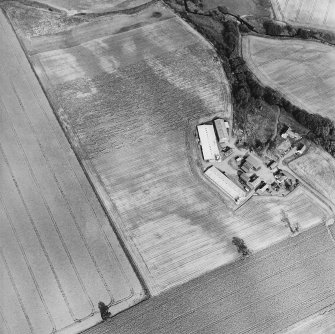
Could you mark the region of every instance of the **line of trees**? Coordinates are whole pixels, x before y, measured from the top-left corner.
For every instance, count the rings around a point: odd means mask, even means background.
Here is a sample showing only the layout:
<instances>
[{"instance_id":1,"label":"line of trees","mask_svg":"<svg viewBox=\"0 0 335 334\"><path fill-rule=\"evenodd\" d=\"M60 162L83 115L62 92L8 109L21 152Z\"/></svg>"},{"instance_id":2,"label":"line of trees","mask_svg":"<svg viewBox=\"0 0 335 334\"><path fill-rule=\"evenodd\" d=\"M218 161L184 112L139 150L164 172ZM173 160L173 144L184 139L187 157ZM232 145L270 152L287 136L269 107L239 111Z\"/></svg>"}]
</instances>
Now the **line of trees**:
<instances>
[{"instance_id":1,"label":"line of trees","mask_svg":"<svg viewBox=\"0 0 335 334\"><path fill-rule=\"evenodd\" d=\"M301 124L311 131L307 136L316 143L326 149L329 153L335 157L335 131L333 122L329 119L316 114L311 114L304 110L294 105L282 96L280 93L269 87L263 87L255 78L246 65L242 57L238 55L240 34L239 27L236 22L229 20L223 20L221 15L218 20L222 25L222 39L218 40L213 36L209 30L193 21L191 17L186 14L183 17L188 21L205 37L214 45L221 59L224 70L231 85L234 107L234 119L235 123L239 128L243 128L247 115L254 112L254 108L261 106L261 99L271 105L276 105L284 109L296 119Z\"/></svg>"}]
</instances>

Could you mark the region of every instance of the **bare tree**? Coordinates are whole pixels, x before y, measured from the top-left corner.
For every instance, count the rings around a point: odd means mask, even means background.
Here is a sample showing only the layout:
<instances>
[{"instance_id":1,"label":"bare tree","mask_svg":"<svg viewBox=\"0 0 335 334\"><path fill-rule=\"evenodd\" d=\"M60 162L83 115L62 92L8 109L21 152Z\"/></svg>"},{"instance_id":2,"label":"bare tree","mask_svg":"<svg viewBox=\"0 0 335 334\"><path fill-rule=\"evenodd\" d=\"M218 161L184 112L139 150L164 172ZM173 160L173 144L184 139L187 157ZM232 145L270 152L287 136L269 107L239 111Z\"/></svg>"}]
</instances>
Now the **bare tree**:
<instances>
[{"instance_id":1,"label":"bare tree","mask_svg":"<svg viewBox=\"0 0 335 334\"><path fill-rule=\"evenodd\" d=\"M111 313L109 311L109 307L107 305L100 301L98 304L98 308L99 308L102 320L104 320L104 321L111 316Z\"/></svg>"},{"instance_id":2,"label":"bare tree","mask_svg":"<svg viewBox=\"0 0 335 334\"><path fill-rule=\"evenodd\" d=\"M233 237L232 239L232 243L237 247L238 253L241 253L243 257L244 256L248 256L252 253L251 252L246 245L243 239L237 237Z\"/></svg>"}]
</instances>

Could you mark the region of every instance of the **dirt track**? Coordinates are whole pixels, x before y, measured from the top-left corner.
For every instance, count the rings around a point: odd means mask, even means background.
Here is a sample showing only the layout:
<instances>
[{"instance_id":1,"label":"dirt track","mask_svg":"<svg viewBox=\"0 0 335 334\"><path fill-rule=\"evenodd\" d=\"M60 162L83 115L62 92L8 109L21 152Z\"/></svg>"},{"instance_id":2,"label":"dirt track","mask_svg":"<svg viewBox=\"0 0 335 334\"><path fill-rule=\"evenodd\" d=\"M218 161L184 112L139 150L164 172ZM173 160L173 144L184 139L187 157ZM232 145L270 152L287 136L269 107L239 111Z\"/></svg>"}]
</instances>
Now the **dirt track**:
<instances>
[{"instance_id":1,"label":"dirt track","mask_svg":"<svg viewBox=\"0 0 335 334\"><path fill-rule=\"evenodd\" d=\"M303 234L285 241L264 251L258 253L248 259L214 271L140 304L116 316L109 321L84 332L84 334L103 334L107 333L120 334L163 334L216 333L235 334L250 333L261 334L273 333L285 328L313 314L335 302L335 284L333 279L335 272L335 248L324 226L318 226Z\"/></svg>"}]
</instances>

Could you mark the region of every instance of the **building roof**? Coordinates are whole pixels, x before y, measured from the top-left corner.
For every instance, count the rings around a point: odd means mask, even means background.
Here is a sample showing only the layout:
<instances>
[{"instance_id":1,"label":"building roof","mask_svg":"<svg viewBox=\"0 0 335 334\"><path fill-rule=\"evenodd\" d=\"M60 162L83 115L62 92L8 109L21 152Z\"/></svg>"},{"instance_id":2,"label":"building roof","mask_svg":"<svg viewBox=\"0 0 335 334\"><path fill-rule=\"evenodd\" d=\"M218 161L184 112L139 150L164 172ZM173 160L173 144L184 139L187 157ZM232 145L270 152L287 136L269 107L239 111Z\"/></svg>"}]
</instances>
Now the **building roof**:
<instances>
[{"instance_id":1,"label":"building roof","mask_svg":"<svg viewBox=\"0 0 335 334\"><path fill-rule=\"evenodd\" d=\"M220 156L213 125L198 125L197 128L198 131L201 144L203 156L204 160L215 160L217 156Z\"/></svg>"},{"instance_id":2,"label":"building roof","mask_svg":"<svg viewBox=\"0 0 335 334\"><path fill-rule=\"evenodd\" d=\"M229 137L225 123L223 119L216 119L214 122L215 126L218 136L220 142L228 141L229 139Z\"/></svg>"},{"instance_id":3,"label":"building roof","mask_svg":"<svg viewBox=\"0 0 335 334\"><path fill-rule=\"evenodd\" d=\"M250 177L251 176L246 173L242 173L240 176L240 177L244 182L248 182L250 178Z\"/></svg>"},{"instance_id":4,"label":"building roof","mask_svg":"<svg viewBox=\"0 0 335 334\"><path fill-rule=\"evenodd\" d=\"M246 193L243 189L242 189L225 175L216 168L216 167L213 166L208 169L205 173L216 185L231 197L235 200L237 200L242 197L245 197Z\"/></svg>"},{"instance_id":5,"label":"building roof","mask_svg":"<svg viewBox=\"0 0 335 334\"><path fill-rule=\"evenodd\" d=\"M249 155L246 160L246 162L253 166L256 169L260 168L262 164L263 163L259 162L259 160L254 157L250 155Z\"/></svg>"}]
</instances>

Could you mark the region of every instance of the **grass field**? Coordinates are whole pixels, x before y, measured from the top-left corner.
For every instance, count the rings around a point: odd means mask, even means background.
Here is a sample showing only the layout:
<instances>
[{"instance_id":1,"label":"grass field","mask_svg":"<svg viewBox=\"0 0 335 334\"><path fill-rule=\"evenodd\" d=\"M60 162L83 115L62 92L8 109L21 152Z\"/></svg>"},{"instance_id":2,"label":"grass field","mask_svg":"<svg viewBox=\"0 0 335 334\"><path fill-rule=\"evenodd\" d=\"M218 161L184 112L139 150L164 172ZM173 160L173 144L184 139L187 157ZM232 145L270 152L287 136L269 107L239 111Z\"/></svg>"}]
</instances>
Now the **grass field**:
<instances>
[{"instance_id":1,"label":"grass field","mask_svg":"<svg viewBox=\"0 0 335 334\"><path fill-rule=\"evenodd\" d=\"M283 40L264 38L253 36L245 36L243 39L243 56L248 66L264 85L267 85L283 93L292 103L297 105L311 113L317 113L325 117L335 120L335 116L333 108L335 101L335 97L333 93L335 86L335 48L316 42L297 40Z\"/></svg>"},{"instance_id":2,"label":"grass field","mask_svg":"<svg viewBox=\"0 0 335 334\"><path fill-rule=\"evenodd\" d=\"M332 0L271 0L275 14L276 18L294 25L311 27L335 31L335 2Z\"/></svg>"},{"instance_id":3,"label":"grass field","mask_svg":"<svg viewBox=\"0 0 335 334\"><path fill-rule=\"evenodd\" d=\"M225 6L230 13L237 15L250 15L259 16L264 17L262 16L268 17L270 16L271 4L271 0L203 0L204 11L205 10L216 8L219 6Z\"/></svg>"},{"instance_id":4,"label":"grass field","mask_svg":"<svg viewBox=\"0 0 335 334\"><path fill-rule=\"evenodd\" d=\"M156 297L150 299L116 316L109 322L104 323L84 332L84 334L105 334L109 333L118 334L146 334L150 333L161 334L216 334L220 333L249 334L270 334L277 333L295 323L318 312L326 311L335 301L335 284L333 278L335 274L335 250L334 245L324 226L319 226L302 234L271 247L254 255L250 258L216 270ZM300 334L315 334L319 332L306 332ZM322 332L328 334L333 332Z\"/></svg>"},{"instance_id":5,"label":"grass field","mask_svg":"<svg viewBox=\"0 0 335 334\"><path fill-rule=\"evenodd\" d=\"M311 146L311 147L307 153L301 157L290 162L289 167L300 177L308 183L315 189L335 204L335 162L334 158L330 156L327 152L315 146Z\"/></svg>"},{"instance_id":6,"label":"grass field","mask_svg":"<svg viewBox=\"0 0 335 334\"><path fill-rule=\"evenodd\" d=\"M226 205L229 201L204 181L195 169L194 127L190 129L190 124L201 117L216 115L231 117L230 93L226 79L218 63L213 62L214 53L210 46L206 43L177 17L161 20L168 14L164 8L157 4L150 11L161 12L161 16L155 15L157 21L146 24L136 30L129 21L130 28L113 34L113 21L110 28L96 29L97 37L87 42L86 36L76 31L77 36L83 36L83 43L77 38L68 41L67 48L37 52L35 41L31 41L31 58L44 86L49 93L55 108L94 184L140 270L151 292L157 294L170 287L181 283L237 258L236 250L231 243L232 236L243 236L255 251L289 236L289 232L277 216L280 208L287 209L295 222L300 214L304 216L303 228L307 228L322 221L328 214L327 209L300 190L287 199L273 198L263 204L256 199L243 207L239 213L235 213ZM256 205L255 214L249 212ZM107 34L101 37L103 31Z\"/></svg>"},{"instance_id":7,"label":"grass field","mask_svg":"<svg viewBox=\"0 0 335 334\"><path fill-rule=\"evenodd\" d=\"M0 257L0 277L1 287L0 310L0 332L5 334L22 333L75 333L101 321L97 302L102 301L111 306L111 312L115 314L135 304L144 298L142 287L119 243L104 212L74 155L23 52L15 35L3 14L0 13L0 120Z\"/></svg>"}]
</instances>

